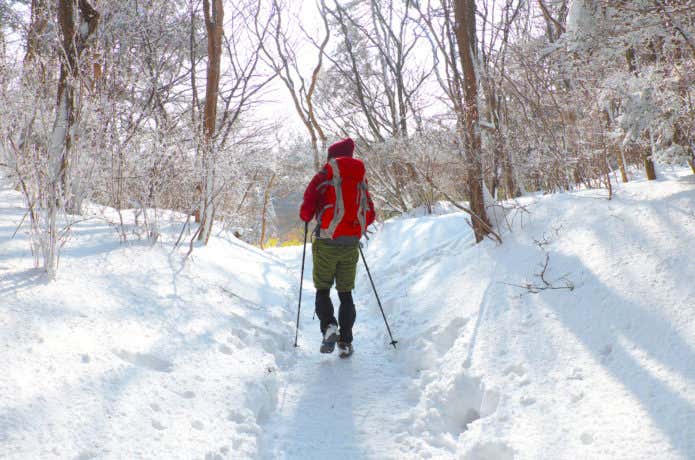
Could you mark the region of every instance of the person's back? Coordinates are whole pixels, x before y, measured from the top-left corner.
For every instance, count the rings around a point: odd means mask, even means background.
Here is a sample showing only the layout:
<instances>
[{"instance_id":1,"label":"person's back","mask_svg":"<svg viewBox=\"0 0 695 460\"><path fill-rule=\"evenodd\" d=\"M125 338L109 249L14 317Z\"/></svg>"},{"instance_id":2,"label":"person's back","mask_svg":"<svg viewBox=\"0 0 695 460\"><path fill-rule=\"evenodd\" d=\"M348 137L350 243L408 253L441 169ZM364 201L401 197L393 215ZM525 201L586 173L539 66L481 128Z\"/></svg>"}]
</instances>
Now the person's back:
<instances>
[{"instance_id":1,"label":"person's back","mask_svg":"<svg viewBox=\"0 0 695 460\"><path fill-rule=\"evenodd\" d=\"M359 259L359 240L375 217L373 204L368 191L364 164L359 159L353 158L354 142L348 138L329 146L328 161L321 171L316 174L306 189L299 217L307 223L316 216L317 225L312 246L313 262L313 278L316 289L316 313L319 318L323 340L321 351L325 353L333 352L336 340L343 356L352 352L352 329L356 314L351 292L354 287L357 263ZM330 297L330 289L335 281L340 301L339 319L340 329L339 336L333 307Z\"/></svg>"}]
</instances>

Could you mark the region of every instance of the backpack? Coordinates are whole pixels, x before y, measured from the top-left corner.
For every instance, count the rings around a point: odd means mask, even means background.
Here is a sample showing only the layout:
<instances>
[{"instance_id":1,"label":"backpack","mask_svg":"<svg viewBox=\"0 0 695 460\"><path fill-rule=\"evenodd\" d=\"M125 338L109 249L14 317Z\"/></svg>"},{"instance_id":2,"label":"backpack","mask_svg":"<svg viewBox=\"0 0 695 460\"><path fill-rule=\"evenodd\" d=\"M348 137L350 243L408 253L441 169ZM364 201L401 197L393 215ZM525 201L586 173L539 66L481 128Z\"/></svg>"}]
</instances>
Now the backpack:
<instances>
[{"instance_id":1,"label":"backpack","mask_svg":"<svg viewBox=\"0 0 695 460\"><path fill-rule=\"evenodd\" d=\"M360 238L366 231L367 227L366 217L369 209L369 203L367 191L367 182L365 178L365 166L361 160L350 157L338 157L328 161L324 168L328 178L317 187L323 198L322 202L323 206L320 210L317 219L319 223L316 230L317 237L334 239L343 236Z\"/></svg>"}]
</instances>

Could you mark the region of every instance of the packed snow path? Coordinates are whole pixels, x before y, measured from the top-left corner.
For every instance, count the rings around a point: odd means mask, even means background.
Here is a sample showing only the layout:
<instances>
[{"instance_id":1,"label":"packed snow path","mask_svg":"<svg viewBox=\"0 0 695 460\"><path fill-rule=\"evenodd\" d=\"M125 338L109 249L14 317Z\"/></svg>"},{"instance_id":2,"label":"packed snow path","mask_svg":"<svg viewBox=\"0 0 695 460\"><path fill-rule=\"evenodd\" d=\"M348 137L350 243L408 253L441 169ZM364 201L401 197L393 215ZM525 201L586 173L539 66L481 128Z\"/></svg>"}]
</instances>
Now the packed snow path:
<instances>
[{"instance_id":1,"label":"packed snow path","mask_svg":"<svg viewBox=\"0 0 695 460\"><path fill-rule=\"evenodd\" d=\"M277 412L264 428L264 434L260 444L264 447L263 458L271 459L384 458L397 458L399 450L398 442L406 427L404 417L417 401L417 397L409 397L402 371L395 359L395 351L389 342L383 321L364 269L359 272L355 294L357 317L354 333L355 354L342 360L336 351L331 354L321 354L318 350L321 338L317 320L307 320L313 309L315 292L312 281L311 249L309 245L303 287L303 310L299 346L296 350L296 363L287 376L285 386L279 389ZM339 305L335 289L331 289L336 318ZM381 292L382 301L389 302L395 293ZM294 257L287 261L295 268L299 263ZM293 256L297 254L293 251L287 254Z\"/></svg>"},{"instance_id":2,"label":"packed snow path","mask_svg":"<svg viewBox=\"0 0 695 460\"><path fill-rule=\"evenodd\" d=\"M277 411L263 427L261 458L267 459L322 459L335 457L354 459L391 459L450 458L457 439L471 423L494 412L499 399L497 391L487 391L480 378L468 376L460 361L451 368L431 373L426 371L443 364L440 354L451 351L453 356L465 357L466 335L475 332L475 318L488 283L469 286L464 292L454 287L469 277L488 277L494 267L490 259L474 247L473 235L467 230L465 217L459 214L390 222L381 228L376 238L369 242L364 252L395 339L399 341L397 351L393 348L368 277L360 259L355 292L357 319L354 331L355 354L343 360L337 354L321 355L318 350L321 338L317 320L311 320L315 292L311 278L312 265L309 246L305 271L299 348L295 350L295 362L280 384ZM502 445L475 446L488 459L509 459L512 451ZM284 259L289 269L301 266L301 248L276 250L275 255ZM464 252L468 254L467 269L456 269ZM332 295L337 316L338 301L334 289ZM431 378L438 373L444 383ZM430 390L422 395L427 384Z\"/></svg>"}]
</instances>

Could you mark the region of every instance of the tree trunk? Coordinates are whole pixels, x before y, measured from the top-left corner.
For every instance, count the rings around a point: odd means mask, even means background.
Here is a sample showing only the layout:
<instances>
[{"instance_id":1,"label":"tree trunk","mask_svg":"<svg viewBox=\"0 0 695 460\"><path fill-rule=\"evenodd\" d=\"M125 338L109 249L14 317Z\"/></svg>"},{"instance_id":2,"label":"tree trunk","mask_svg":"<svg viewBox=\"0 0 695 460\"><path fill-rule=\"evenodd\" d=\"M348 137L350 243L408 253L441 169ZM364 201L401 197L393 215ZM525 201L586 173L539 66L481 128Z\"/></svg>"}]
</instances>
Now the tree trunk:
<instances>
[{"instance_id":1,"label":"tree trunk","mask_svg":"<svg viewBox=\"0 0 695 460\"><path fill-rule=\"evenodd\" d=\"M62 186L62 190L57 191L57 196L53 197L61 205L69 201L69 153L72 141L71 134L71 129L74 123L74 89L69 78L72 69L76 70L77 53L75 47L75 21L74 0L59 0L57 15L62 37L60 57L60 71L58 83L56 117L53 125L50 143L48 149L49 161L58 168L55 180L59 180Z\"/></svg>"},{"instance_id":2,"label":"tree trunk","mask_svg":"<svg viewBox=\"0 0 695 460\"><path fill-rule=\"evenodd\" d=\"M203 0L203 5L207 35L208 64L207 69L206 94L203 121L202 171L203 177L200 230L198 236L199 240L207 245L211 232L215 214L215 162L214 139L217 117L217 106L219 87L224 14L222 0L207 0Z\"/></svg>"},{"instance_id":3,"label":"tree trunk","mask_svg":"<svg viewBox=\"0 0 695 460\"><path fill-rule=\"evenodd\" d=\"M264 245L266 236L267 220L267 211L268 205L270 198L270 192L277 174L273 173L267 184L264 194L264 198L262 212L262 222L260 239L259 244L260 248L264 250Z\"/></svg>"},{"instance_id":4,"label":"tree trunk","mask_svg":"<svg viewBox=\"0 0 695 460\"><path fill-rule=\"evenodd\" d=\"M644 155L643 157L643 161L648 181L649 180L655 180L656 178L654 163L653 162L650 155Z\"/></svg>"},{"instance_id":5,"label":"tree trunk","mask_svg":"<svg viewBox=\"0 0 695 460\"><path fill-rule=\"evenodd\" d=\"M483 192L483 183L481 159L481 141L479 129L479 117L477 95L477 82L475 69L476 35L475 0L455 0L454 7L456 26L455 32L458 46L458 52L463 72L464 87L463 96L463 109L459 116L459 131L462 131L462 135L467 165L467 186L470 202L470 207L473 213L472 223L476 241L480 243L490 231L490 224L486 214Z\"/></svg>"},{"instance_id":6,"label":"tree trunk","mask_svg":"<svg viewBox=\"0 0 695 460\"><path fill-rule=\"evenodd\" d=\"M70 150L72 145L73 128L75 123L74 96L74 83L79 77L78 62L90 36L95 32L98 24L99 14L86 0L59 0L57 14L58 23L60 27L62 51L59 56L61 63L57 97L57 109L48 150L49 160L52 166L56 168L57 175L55 179L60 182L60 186L56 189L58 194L55 198L59 205L65 207L68 212L79 213L79 204L71 194L69 167ZM75 24L76 14L75 8L77 4L79 13L79 25Z\"/></svg>"},{"instance_id":7,"label":"tree trunk","mask_svg":"<svg viewBox=\"0 0 695 460\"><path fill-rule=\"evenodd\" d=\"M613 190L610 175L610 171L609 156L607 152L606 151L604 158L604 164L605 166L604 171L604 175L609 195L608 196L608 200L611 200L613 195Z\"/></svg>"},{"instance_id":8,"label":"tree trunk","mask_svg":"<svg viewBox=\"0 0 695 460\"><path fill-rule=\"evenodd\" d=\"M189 30L189 56L191 64L190 77L191 92L192 96L191 105L191 122L194 129L197 129L199 122L199 116L200 108L197 85L196 78L197 69L196 68L196 58L195 25L196 13L193 0L189 4L190 27ZM193 211L194 222L200 225L200 205L202 202L202 184L199 182L195 184L194 191L193 202L198 204ZM196 155L201 154L198 151Z\"/></svg>"},{"instance_id":9,"label":"tree trunk","mask_svg":"<svg viewBox=\"0 0 695 460\"><path fill-rule=\"evenodd\" d=\"M44 82L46 78L44 63L40 60L36 63L36 58L39 53L42 41L42 37L46 30L48 21L47 15L48 9L45 0L31 0L30 22L27 35L26 53L24 59L23 66L24 78L36 79L38 74L39 81Z\"/></svg>"},{"instance_id":10,"label":"tree trunk","mask_svg":"<svg viewBox=\"0 0 695 460\"><path fill-rule=\"evenodd\" d=\"M46 154L49 173L47 192L41 205L45 212L46 220L41 245L44 267L50 278L55 278L59 257L59 242L57 222L59 212L62 208L71 213L79 213L78 202L71 194L69 166L69 158L75 121L75 108L74 85L79 76L78 66L79 58L86 47L87 41L95 31L98 24L99 15L87 0L59 0L57 6L57 17L61 38L61 49L59 53L60 65L56 106L56 113ZM28 50L28 59L32 59L32 50ZM79 11L79 25L76 24L77 14Z\"/></svg>"},{"instance_id":11,"label":"tree trunk","mask_svg":"<svg viewBox=\"0 0 695 460\"><path fill-rule=\"evenodd\" d=\"M315 171L319 171L321 167L319 152L318 141L315 135L312 135L311 138L312 150L314 165Z\"/></svg>"},{"instance_id":12,"label":"tree trunk","mask_svg":"<svg viewBox=\"0 0 695 460\"><path fill-rule=\"evenodd\" d=\"M621 175L621 179L623 183L627 183L628 181L628 175L627 177L625 162L623 154L622 148L617 148L619 149L615 149L616 156L620 171Z\"/></svg>"},{"instance_id":13,"label":"tree trunk","mask_svg":"<svg viewBox=\"0 0 695 460\"><path fill-rule=\"evenodd\" d=\"M655 169L654 164L652 159L652 155L655 149L655 143L652 129L650 127L649 131L650 143L651 148L649 153L643 152L643 161L648 181L649 180L655 180L656 178Z\"/></svg>"},{"instance_id":14,"label":"tree trunk","mask_svg":"<svg viewBox=\"0 0 695 460\"><path fill-rule=\"evenodd\" d=\"M502 161L503 176L505 195L506 199L512 199L520 196L520 190L514 178L513 170L512 166L509 152L504 152L503 163Z\"/></svg>"}]
</instances>

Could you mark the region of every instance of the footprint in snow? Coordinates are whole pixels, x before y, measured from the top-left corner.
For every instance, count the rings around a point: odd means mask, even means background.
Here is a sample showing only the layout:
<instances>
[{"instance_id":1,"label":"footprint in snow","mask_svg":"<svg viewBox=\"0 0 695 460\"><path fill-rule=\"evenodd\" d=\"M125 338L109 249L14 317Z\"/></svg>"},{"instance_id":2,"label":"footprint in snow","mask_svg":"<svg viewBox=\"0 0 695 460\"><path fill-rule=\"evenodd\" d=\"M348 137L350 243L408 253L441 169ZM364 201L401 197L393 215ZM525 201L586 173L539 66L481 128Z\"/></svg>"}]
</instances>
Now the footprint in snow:
<instances>
[{"instance_id":1,"label":"footprint in snow","mask_svg":"<svg viewBox=\"0 0 695 460\"><path fill-rule=\"evenodd\" d=\"M192 423L191 421L191 426L195 429L201 431L204 429L204 425L201 421L195 420Z\"/></svg>"},{"instance_id":2,"label":"footprint in snow","mask_svg":"<svg viewBox=\"0 0 695 460\"><path fill-rule=\"evenodd\" d=\"M224 354L228 355L232 355L233 354L233 350L229 347L225 345L220 345L219 347L219 351Z\"/></svg>"},{"instance_id":3,"label":"footprint in snow","mask_svg":"<svg viewBox=\"0 0 695 460\"><path fill-rule=\"evenodd\" d=\"M612 344L607 344L598 352L600 353L602 362L606 363L610 358L611 355L613 351L613 347Z\"/></svg>"},{"instance_id":4,"label":"footprint in snow","mask_svg":"<svg viewBox=\"0 0 695 460\"><path fill-rule=\"evenodd\" d=\"M529 313L521 320L519 324L522 326L527 327L533 326L535 323L533 315Z\"/></svg>"},{"instance_id":5,"label":"footprint in snow","mask_svg":"<svg viewBox=\"0 0 695 460\"><path fill-rule=\"evenodd\" d=\"M163 424L156 420L152 420L152 427L158 430L165 430L166 428Z\"/></svg>"},{"instance_id":6,"label":"footprint in snow","mask_svg":"<svg viewBox=\"0 0 695 460\"><path fill-rule=\"evenodd\" d=\"M196 396L194 392L189 390L190 391L185 391L181 396L186 399L192 399Z\"/></svg>"},{"instance_id":7,"label":"footprint in snow","mask_svg":"<svg viewBox=\"0 0 695 460\"><path fill-rule=\"evenodd\" d=\"M245 417L240 413L235 411L231 411L227 416L227 420L240 424L244 422L245 421Z\"/></svg>"},{"instance_id":8,"label":"footprint in snow","mask_svg":"<svg viewBox=\"0 0 695 460\"><path fill-rule=\"evenodd\" d=\"M147 353L134 353L123 350L114 350L113 353L123 360L133 365L155 371L168 373L173 371L173 364L169 361Z\"/></svg>"},{"instance_id":9,"label":"footprint in snow","mask_svg":"<svg viewBox=\"0 0 695 460\"><path fill-rule=\"evenodd\" d=\"M516 365L511 365L506 368L504 372L505 377L506 376L510 376L508 375L513 374L519 377L523 377L525 375L526 371L523 365L521 364L514 364Z\"/></svg>"},{"instance_id":10,"label":"footprint in snow","mask_svg":"<svg viewBox=\"0 0 695 460\"><path fill-rule=\"evenodd\" d=\"M569 376L566 377L567 380L584 380L583 370L580 368L574 368L572 372Z\"/></svg>"},{"instance_id":11,"label":"footprint in snow","mask_svg":"<svg viewBox=\"0 0 695 460\"><path fill-rule=\"evenodd\" d=\"M522 405L527 407L528 406L535 404L536 400L535 398L531 397L522 397L520 401Z\"/></svg>"},{"instance_id":12,"label":"footprint in snow","mask_svg":"<svg viewBox=\"0 0 695 460\"><path fill-rule=\"evenodd\" d=\"M593 435L587 432L584 432L580 437L581 440L583 444L587 445L592 444L594 440Z\"/></svg>"},{"instance_id":13,"label":"footprint in snow","mask_svg":"<svg viewBox=\"0 0 695 460\"><path fill-rule=\"evenodd\" d=\"M584 392L577 392L579 393L575 393L571 394L571 401L572 403L576 403L583 399L585 395Z\"/></svg>"},{"instance_id":14,"label":"footprint in snow","mask_svg":"<svg viewBox=\"0 0 695 460\"><path fill-rule=\"evenodd\" d=\"M465 460L493 459L498 460L513 460L515 457L515 451L509 446L500 442L489 442L487 443L478 443L462 458Z\"/></svg>"}]
</instances>

